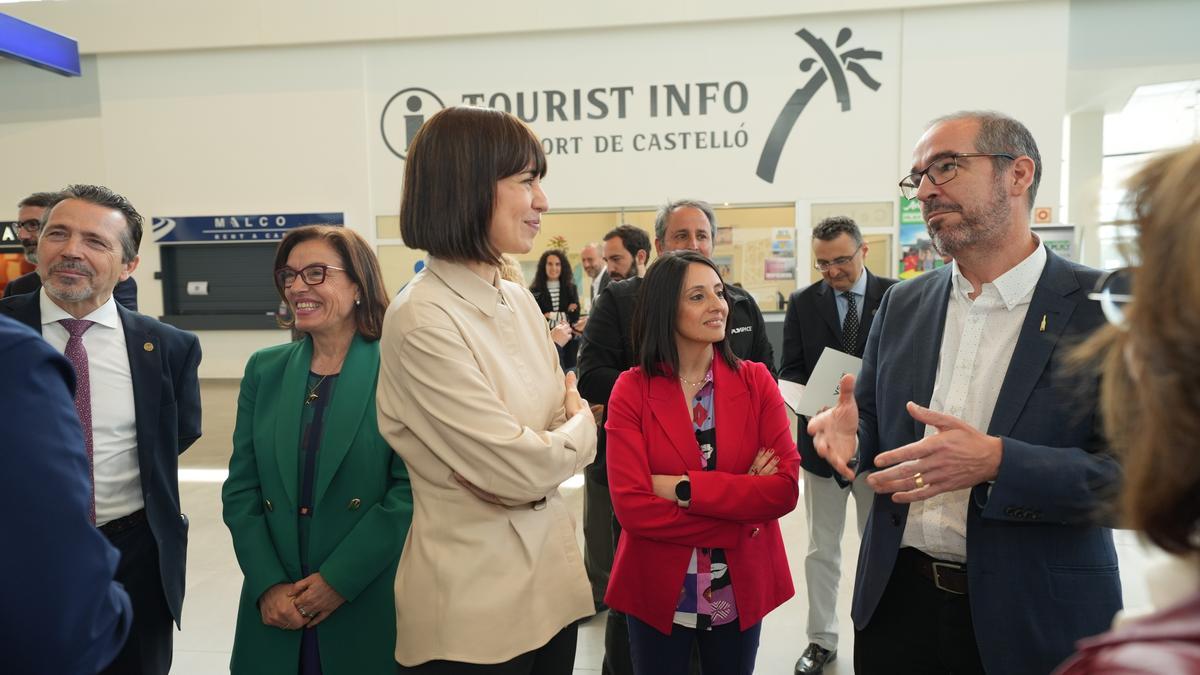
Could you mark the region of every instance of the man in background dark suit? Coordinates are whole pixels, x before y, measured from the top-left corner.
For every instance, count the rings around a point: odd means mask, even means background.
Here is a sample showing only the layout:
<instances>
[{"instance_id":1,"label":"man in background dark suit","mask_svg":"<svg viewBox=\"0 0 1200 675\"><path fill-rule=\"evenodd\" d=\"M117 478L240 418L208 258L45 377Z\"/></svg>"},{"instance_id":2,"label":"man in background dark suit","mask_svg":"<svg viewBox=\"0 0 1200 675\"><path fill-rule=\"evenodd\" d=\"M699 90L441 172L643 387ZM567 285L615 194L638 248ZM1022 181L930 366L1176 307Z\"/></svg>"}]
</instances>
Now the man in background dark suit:
<instances>
[{"instance_id":1,"label":"man in background dark suit","mask_svg":"<svg viewBox=\"0 0 1200 675\"><path fill-rule=\"evenodd\" d=\"M833 217L822 220L811 232L816 267L824 279L792 294L784 321L784 340L780 378L806 385L823 351L826 347L861 357L875 312L886 289L897 280L877 277L864 267L868 248L856 223L848 217ZM863 532L874 494L862 474L848 487L835 480L830 465L813 450L812 440L804 428L806 417L799 420L798 440L803 470L804 498L809 540L805 566L808 605L807 632L809 644L795 665L795 675L811 675L821 672L826 663L835 659L838 641L836 607L841 570L840 545L844 528L847 499L852 490L855 500L859 536Z\"/></svg>"},{"instance_id":2,"label":"man in background dark suit","mask_svg":"<svg viewBox=\"0 0 1200 675\"><path fill-rule=\"evenodd\" d=\"M28 196L18 204L18 219L14 225L14 233L22 245L24 255L28 262L37 265L37 243L42 225L42 219L46 209L58 199L56 193L46 192L38 192ZM35 270L15 278L4 286L3 297L36 292L42 285L41 279ZM128 309L137 311L137 287L134 277L130 277L118 283L113 292L116 301Z\"/></svg>"},{"instance_id":3,"label":"man in background dark suit","mask_svg":"<svg viewBox=\"0 0 1200 675\"><path fill-rule=\"evenodd\" d=\"M44 284L40 292L0 299L0 312L37 330L73 364L77 379L75 404L92 470L92 486L88 499L92 520L122 555L116 575L129 594L134 610L133 628L125 647L104 673L166 675L172 658L172 622L179 624L183 597L186 556L187 519L180 511L177 456L200 436L200 401L197 370L201 355L197 337L115 304L112 289L136 268L143 220L128 201L104 187L77 185L65 189L49 208L38 244L38 272Z\"/></svg>"},{"instance_id":4,"label":"man in background dark suit","mask_svg":"<svg viewBox=\"0 0 1200 675\"><path fill-rule=\"evenodd\" d=\"M0 619L0 634L4 641L3 671L14 675L38 673L95 673L114 658L127 637L132 616L128 595L113 578L119 555L88 519L89 476L82 435L72 400L74 375L68 362L32 330L8 318L0 317L0 382L5 383L4 405L0 405L0 429L4 430L4 450L0 452L0 511L8 515L3 531L6 554L0 557L0 577L7 580ZM39 423L29 423L33 414Z\"/></svg>"}]
</instances>

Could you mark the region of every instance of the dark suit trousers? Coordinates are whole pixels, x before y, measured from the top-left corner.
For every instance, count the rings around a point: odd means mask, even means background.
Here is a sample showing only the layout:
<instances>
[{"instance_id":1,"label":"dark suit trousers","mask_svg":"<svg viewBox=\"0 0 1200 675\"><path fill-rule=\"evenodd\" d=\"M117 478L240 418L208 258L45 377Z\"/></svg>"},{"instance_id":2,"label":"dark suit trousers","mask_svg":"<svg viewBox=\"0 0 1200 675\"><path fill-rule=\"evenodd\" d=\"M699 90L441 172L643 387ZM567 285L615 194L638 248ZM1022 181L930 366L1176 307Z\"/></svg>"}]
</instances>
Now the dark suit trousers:
<instances>
[{"instance_id":1,"label":"dark suit trousers","mask_svg":"<svg viewBox=\"0 0 1200 675\"><path fill-rule=\"evenodd\" d=\"M583 506L584 560L585 567L591 586L595 607L600 608L603 604L614 557L614 539L612 533L613 511L605 473L605 466L594 463L584 468L584 502Z\"/></svg>"},{"instance_id":2,"label":"dark suit trousers","mask_svg":"<svg viewBox=\"0 0 1200 675\"><path fill-rule=\"evenodd\" d=\"M974 632L970 609L969 595L957 595L937 588L932 581L919 574L911 565L912 558L922 555L911 548L902 548L881 600L867 626L856 633L854 652L855 672L859 675L904 673L908 675L984 675ZM1013 645L1013 649L1020 649L1022 645Z\"/></svg>"},{"instance_id":3,"label":"dark suit trousers","mask_svg":"<svg viewBox=\"0 0 1200 675\"><path fill-rule=\"evenodd\" d=\"M112 663L100 675L167 675L172 661L173 620L165 599L160 573L157 546L148 523L144 521L138 525L109 537L110 542L119 550L121 558L114 578L124 586L130 598L133 610L133 621L128 641Z\"/></svg>"},{"instance_id":4,"label":"dark suit trousers","mask_svg":"<svg viewBox=\"0 0 1200 675\"><path fill-rule=\"evenodd\" d=\"M610 608L606 621L605 632L605 653L602 665L602 675L634 675L626 615ZM611 533L613 550L615 551L620 537L621 525L614 515L611 519Z\"/></svg>"}]
</instances>

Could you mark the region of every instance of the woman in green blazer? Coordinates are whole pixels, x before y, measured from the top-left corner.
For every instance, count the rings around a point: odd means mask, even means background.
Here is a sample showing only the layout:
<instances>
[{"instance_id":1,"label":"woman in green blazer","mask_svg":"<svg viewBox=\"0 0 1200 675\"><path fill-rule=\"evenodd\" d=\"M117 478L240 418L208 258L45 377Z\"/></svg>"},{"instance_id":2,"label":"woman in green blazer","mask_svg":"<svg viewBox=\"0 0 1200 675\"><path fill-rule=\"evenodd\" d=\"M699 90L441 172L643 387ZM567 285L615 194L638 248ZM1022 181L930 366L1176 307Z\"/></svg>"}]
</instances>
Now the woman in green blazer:
<instances>
[{"instance_id":1,"label":"woman in green blazer","mask_svg":"<svg viewBox=\"0 0 1200 675\"><path fill-rule=\"evenodd\" d=\"M242 381L228 477L222 491L224 515L244 577L231 664L232 673L324 675L394 673L395 617L393 579L412 516L412 497L406 468L377 431L375 395L379 363L378 341L387 299L377 261L368 244L351 229L313 226L294 230L282 240L275 260L277 288L290 307L296 328L307 335L303 340L262 350L251 356Z\"/></svg>"}]
</instances>

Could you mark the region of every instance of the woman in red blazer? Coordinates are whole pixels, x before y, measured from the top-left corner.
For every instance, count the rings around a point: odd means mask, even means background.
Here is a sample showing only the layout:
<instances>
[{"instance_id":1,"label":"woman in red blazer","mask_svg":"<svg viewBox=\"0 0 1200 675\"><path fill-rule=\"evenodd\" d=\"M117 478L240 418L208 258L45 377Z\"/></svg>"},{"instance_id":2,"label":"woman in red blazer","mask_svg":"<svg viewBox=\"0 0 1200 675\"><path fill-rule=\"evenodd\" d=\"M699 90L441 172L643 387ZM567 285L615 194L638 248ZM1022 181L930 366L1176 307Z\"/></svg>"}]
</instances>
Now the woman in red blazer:
<instances>
[{"instance_id":1,"label":"woman in red blazer","mask_svg":"<svg viewBox=\"0 0 1200 675\"><path fill-rule=\"evenodd\" d=\"M720 276L712 261L694 252L664 253L650 268L641 286L632 324L632 339L639 348L639 365L620 376L610 397L608 415L608 475L614 510L622 529L605 601L609 606L628 615L631 651L636 674L686 674L693 643L698 645L704 673L753 673L762 617L793 595L791 576L777 520L797 504L799 459L778 387L764 364L736 360L726 340L727 305Z\"/></svg>"}]
</instances>

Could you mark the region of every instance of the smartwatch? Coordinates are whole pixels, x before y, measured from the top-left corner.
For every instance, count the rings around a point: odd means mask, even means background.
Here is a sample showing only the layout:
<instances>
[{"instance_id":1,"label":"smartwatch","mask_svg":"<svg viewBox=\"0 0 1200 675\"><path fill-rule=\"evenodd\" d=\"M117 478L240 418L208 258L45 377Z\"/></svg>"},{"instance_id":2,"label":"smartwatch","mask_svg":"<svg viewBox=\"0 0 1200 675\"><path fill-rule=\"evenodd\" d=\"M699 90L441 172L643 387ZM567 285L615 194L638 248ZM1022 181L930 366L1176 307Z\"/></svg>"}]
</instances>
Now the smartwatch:
<instances>
[{"instance_id":1,"label":"smartwatch","mask_svg":"<svg viewBox=\"0 0 1200 675\"><path fill-rule=\"evenodd\" d=\"M680 481L675 484L675 493L678 505L682 508L688 508L690 504L691 492L690 480L685 474Z\"/></svg>"}]
</instances>

